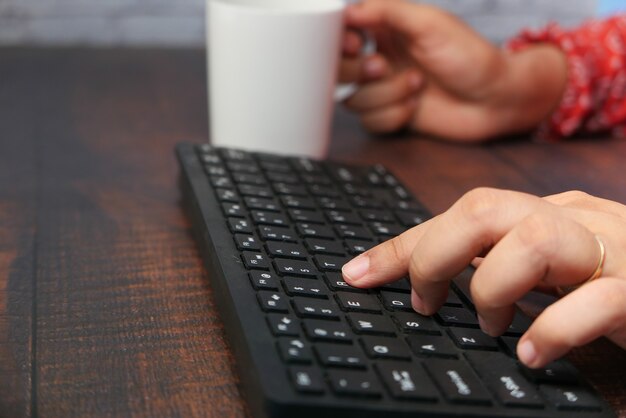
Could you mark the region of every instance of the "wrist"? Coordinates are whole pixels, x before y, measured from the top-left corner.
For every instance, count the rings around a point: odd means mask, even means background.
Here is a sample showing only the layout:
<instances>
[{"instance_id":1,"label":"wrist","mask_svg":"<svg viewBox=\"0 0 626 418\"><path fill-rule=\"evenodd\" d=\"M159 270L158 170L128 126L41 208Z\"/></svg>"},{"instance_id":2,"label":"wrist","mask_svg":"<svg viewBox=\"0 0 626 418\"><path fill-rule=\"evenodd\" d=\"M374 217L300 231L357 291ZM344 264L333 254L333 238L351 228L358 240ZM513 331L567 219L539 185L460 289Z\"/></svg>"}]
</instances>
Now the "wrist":
<instances>
[{"instance_id":1,"label":"wrist","mask_svg":"<svg viewBox=\"0 0 626 418\"><path fill-rule=\"evenodd\" d=\"M498 91L492 104L497 115L496 122L499 126L500 134L522 133L536 129L539 124L547 119L556 109L560 103L566 87L568 74L567 58L562 50L552 44L537 44L516 52L503 52L504 68Z\"/></svg>"}]
</instances>

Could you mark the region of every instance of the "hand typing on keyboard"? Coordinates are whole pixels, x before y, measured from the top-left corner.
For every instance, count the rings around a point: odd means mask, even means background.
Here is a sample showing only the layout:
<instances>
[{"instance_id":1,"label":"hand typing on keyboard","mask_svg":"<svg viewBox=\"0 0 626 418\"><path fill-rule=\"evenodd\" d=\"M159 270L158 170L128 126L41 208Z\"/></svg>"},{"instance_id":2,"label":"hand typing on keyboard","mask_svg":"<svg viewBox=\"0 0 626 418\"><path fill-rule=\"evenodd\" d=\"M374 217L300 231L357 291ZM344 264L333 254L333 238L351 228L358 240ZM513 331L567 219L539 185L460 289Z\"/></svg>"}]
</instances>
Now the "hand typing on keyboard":
<instances>
[{"instance_id":1,"label":"hand typing on keyboard","mask_svg":"<svg viewBox=\"0 0 626 418\"><path fill-rule=\"evenodd\" d=\"M411 303L417 312L432 316L446 300L450 280L456 276L471 262L478 266L471 283L471 293L478 315L479 326L490 336L499 336L508 328L514 313L514 303L529 291L537 287L555 289L567 294L541 313L517 344L518 358L529 367L540 367L563 355L571 348L585 344L601 336L605 336L626 349L626 206L579 192L568 192L543 198L516 192L491 189L477 189L465 195L446 212L360 255L342 268L347 283L360 288L378 287L410 273L412 290Z\"/></svg>"},{"instance_id":2,"label":"hand typing on keyboard","mask_svg":"<svg viewBox=\"0 0 626 418\"><path fill-rule=\"evenodd\" d=\"M184 195L209 273L215 304L219 307L239 368L243 391L255 416L277 417L417 417L606 418L615 416L572 364L563 358L535 370L521 364L516 353L519 341L532 322L511 306L518 296L538 282L568 286L599 274L618 274L620 245L614 232L623 228L618 215L623 208L573 194L543 199L511 192L481 191L472 193L447 213L433 219L426 209L384 166L359 166L200 145L181 144L178 149ZM577 333L566 335L566 347L576 338L611 332L592 327L602 323L610 327L609 315L617 320L624 305L618 298L620 282L603 277L562 299L571 309L585 289L596 289L587 296L590 301L568 317L579 321ZM550 315L562 316L557 309L545 312L524 339L536 342L534 335ZM478 280L472 280L474 269L465 267L491 249L478 269ZM612 210L611 223L595 222L597 213ZM528 246L509 244L519 228ZM341 268L358 254L366 254L345 268L351 278L343 278ZM538 362L545 362L547 357L545 346L536 346ZM532 223L520 220L534 211L542 215ZM596 307L611 285L615 290L603 301L603 311ZM559 325L556 337L573 328L571 324ZM599 243L606 243L606 262L598 253ZM503 334L493 338L479 329L480 321L490 334ZM543 237L538 246L531 246L532 239ZM566 233L541 235L543 230ZM607 315L604 322L594 311Z\"/></svg>"}]
</instances>

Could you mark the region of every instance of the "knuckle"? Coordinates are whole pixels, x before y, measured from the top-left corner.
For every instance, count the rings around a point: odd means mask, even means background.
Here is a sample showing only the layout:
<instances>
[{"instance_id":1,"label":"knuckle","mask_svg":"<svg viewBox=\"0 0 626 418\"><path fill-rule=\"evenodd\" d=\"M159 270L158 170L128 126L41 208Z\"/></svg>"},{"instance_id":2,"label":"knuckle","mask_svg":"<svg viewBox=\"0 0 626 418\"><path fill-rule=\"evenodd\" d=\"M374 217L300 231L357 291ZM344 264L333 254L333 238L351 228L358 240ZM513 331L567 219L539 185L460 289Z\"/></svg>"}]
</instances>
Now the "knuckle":
<instances>
[{"instance_id":1,"label":"knuckle","mask_svg":"<svg viewBox=\"0 0 626 418\"><path fill-rule=\"evenodd\" d=\"M526 217L516 228L516 234L519 241L523 247L541 257L550 257L558 250L560 237L558 225L558 220L554 217L539 213L535 213Z\"/></svg>"},{"instance_id":2,"label":"knuckle","mask_svg":"<svg viewBox=\"0 0 626 418\"><path fill-rule=\"evenodd\" d=\"M422 257L418 257L414 251L411 256L409 262L408 270L411 282L411 283L420 282L428 279L429 275L425 274L425 267L422 260Z\"/></svg>"},{"instance_id":3,"label":"knuckle","mask_svg":"<svg viewBox=\"0 0 626 418\"><path fill-rule=\"evenodd\" d=\"M567 205L583 201L588 201L593 199L593 197L587 193L579 190L571 190L559 194L554 196L556 201L564 205Z\"/></svg>"},{"instance_id":4,"label":"knuckle","mask_svg":"<svg viewBox=\"0 0 626 418\"><path fill-rule=\"evenodd\" d=\"M455 206L460 212L463 217L469 221L481 224L488 222L493 218L494 214L499 208L503 201L503 193L501 190L489 188L476 188L464 194Z\"/></svg>"},{"instance_id":5,"label":"knuckle","mask_svg":"<svg viewBox=\"0 0 626 418\"><path fill-rule=\"evenodd\" d=\"M393 262L400 262L404 261L405 256L406 252L404 245L401 239L397 238L394 238L383 243L381 247L384 248L384 253L386 258L391 258L391 260L386 260Z\"/></svg>"}]
</instances>

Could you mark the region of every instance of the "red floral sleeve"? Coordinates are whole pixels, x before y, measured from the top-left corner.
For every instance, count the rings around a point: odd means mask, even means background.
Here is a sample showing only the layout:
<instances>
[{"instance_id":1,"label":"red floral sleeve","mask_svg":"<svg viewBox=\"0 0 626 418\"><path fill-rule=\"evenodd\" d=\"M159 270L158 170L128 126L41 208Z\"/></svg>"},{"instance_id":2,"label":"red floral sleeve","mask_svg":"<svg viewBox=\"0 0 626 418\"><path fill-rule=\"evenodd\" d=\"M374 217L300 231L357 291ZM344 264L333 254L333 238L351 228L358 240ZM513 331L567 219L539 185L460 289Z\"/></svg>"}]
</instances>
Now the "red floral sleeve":
<instances>
[{"instance_id":1,"label":"red floral sleeve","mask_svg":"<svg viewBox=\"0 0 626 418\"><path fill-rule=\"evenodd\" d=\"M538 31L527 30L509 42L509 49L518 50L534 43L552 43L561 48L567 56L569 71L567 87L559 106L539 130L539 137L556 138L568 137L578 133L591 133L608 132L615 136L626 137L626 14L617 16L604 20L592 20L577 29L567 31L555 24Z\"/></svg>"}]
</instances>

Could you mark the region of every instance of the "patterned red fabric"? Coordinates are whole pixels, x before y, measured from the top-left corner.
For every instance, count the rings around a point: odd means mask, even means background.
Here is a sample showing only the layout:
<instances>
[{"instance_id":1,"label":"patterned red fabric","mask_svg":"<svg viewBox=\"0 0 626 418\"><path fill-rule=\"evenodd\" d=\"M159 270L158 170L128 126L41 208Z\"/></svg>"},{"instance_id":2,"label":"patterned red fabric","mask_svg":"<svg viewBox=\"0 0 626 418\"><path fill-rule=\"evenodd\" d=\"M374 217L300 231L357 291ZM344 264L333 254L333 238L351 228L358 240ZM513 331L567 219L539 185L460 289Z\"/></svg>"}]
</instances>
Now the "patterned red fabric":
<instances>
[{"instance_id":1,"label":"patterned red fabric","mask_svg":"<svg viewBox=\"0 0 626 418\"><path fill-rule=\"evenodd\" d=\"M538 136L544 138L561 138L580 133L609 133L615 136L626 137L626 14L603 20L591 20L575 30L566 31L554 23L539 31L526 30L509 42L508 47L513 50L518 50L534 43L551 43L562 49L567 56L569 69L567 86L560 104L551 116L539 129Z\"/></svg>"}]
</instances>

